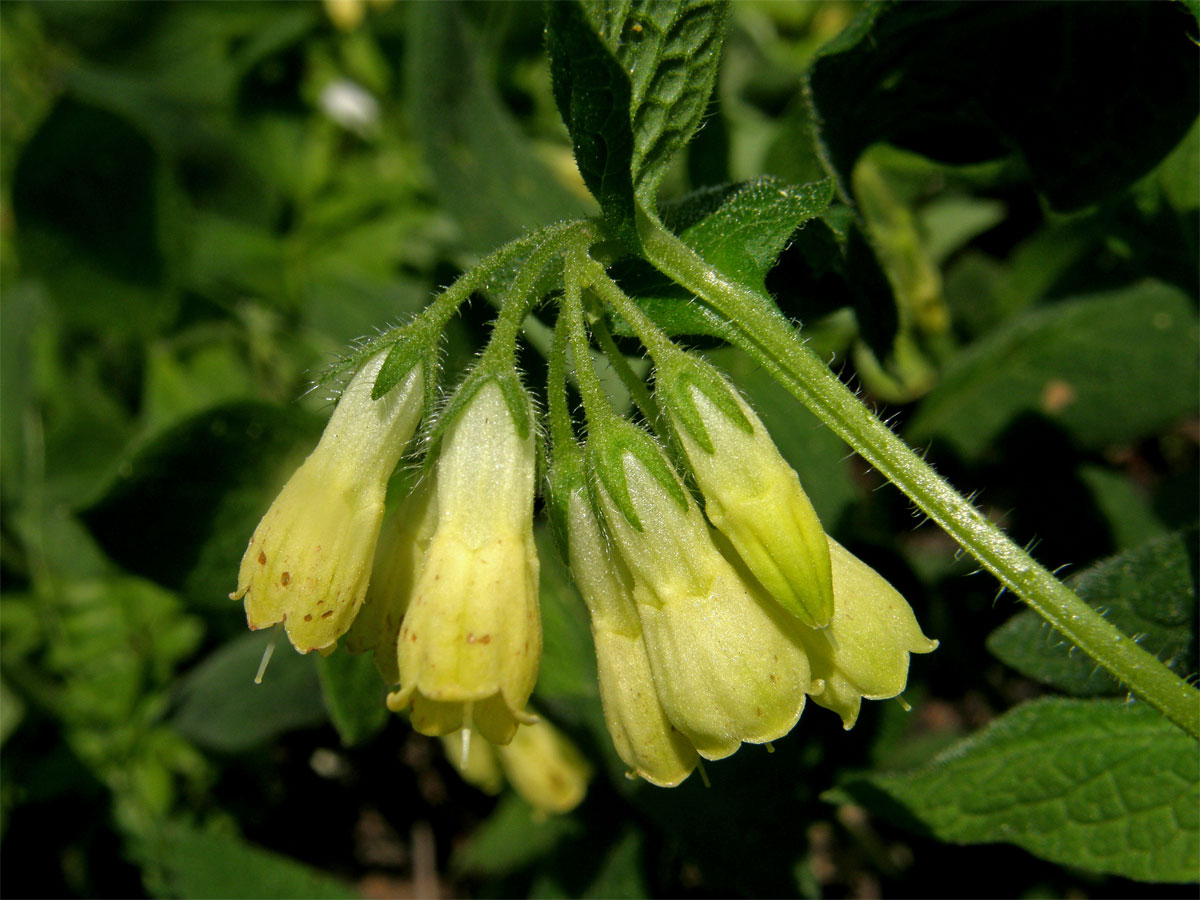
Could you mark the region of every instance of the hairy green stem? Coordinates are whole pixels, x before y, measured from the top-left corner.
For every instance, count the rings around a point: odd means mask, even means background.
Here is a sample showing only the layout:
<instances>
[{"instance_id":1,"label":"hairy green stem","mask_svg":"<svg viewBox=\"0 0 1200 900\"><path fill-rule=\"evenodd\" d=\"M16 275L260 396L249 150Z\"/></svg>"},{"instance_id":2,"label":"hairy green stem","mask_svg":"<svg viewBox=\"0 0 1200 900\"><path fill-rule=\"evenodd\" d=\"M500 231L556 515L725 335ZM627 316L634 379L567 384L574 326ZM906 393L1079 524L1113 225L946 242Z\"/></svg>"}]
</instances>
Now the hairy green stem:
<instances>
[{"instance_id":1,"label":"hairy green stem","mask_svg":"<svg viewBox=\"0 0 1200 900\"><path fill-rule=\"evenodd\" d=\"M566 330L566 318L556 321L548 362L547 381L547 398L551 445L556 446L571 443L574 439L574 432L567 403L567 385L566 381L567 361L566 357L568 337Z\"/></svg>"},{"instance_id":2,"label":"hairy green stem","mask_svg":"<svg viewBox=\"0 0 1200 900\"><path fill-rule=\"evenodd\" d=\"M1141 698L1195 738L1200 738L1200 693L1104 618L988 520L883 423L829 369L821 358L804 345L792 326L766 297L743 287L720 274L658 222L646 216L639 221L639 232L647 257L661 271L692 292L734 326L733 339L871 465L907 495L925 513L1007 587L1079 648Z\"/></svg>"},{"instance_id":3,"label":"hairy green stem","mask_svg":"<svg viewBox=\"0 0 1200 900\"><path fill-rule=\"evenodd\" d=\"M605 355L644 418L649 423L656 423L660 418L660 412L656 403L644 380L635 373L626 356L618 347L602 316L597 316L591 324L592 334L599 348Z\"/></svg>"},{"instance_id":4,"label":"hairy green stem","mask_svg":"<svg viewBox=\"0 0 1200 900\"><path fill-rule=\"evenodd\" d=\"M532 250L505 295L482 361L505 367L510 367L516 352L517 337L532 306L541 296L540 286L543 271L557 257L561 257L565 246L574 246L569 236L580 228L573 223L564 223L536 233L544 236L543 241Z\"/></svg>"},{"instance_id":5,"label":"hairy green stem","mask_svg":"<svg viewBox=\"0 0 1200 900\"><path fill-rule=\"evenodd\" d=\"M594 369L583 313L581 274L585 265L586 249L577 245L568 252L565 274L565 296L560 308L560 315L566 319L569 344L575 361L574 372L583 402L586 419L590 425L601 419L612 419L617 417Z\"/></svg>"}]
</instances>

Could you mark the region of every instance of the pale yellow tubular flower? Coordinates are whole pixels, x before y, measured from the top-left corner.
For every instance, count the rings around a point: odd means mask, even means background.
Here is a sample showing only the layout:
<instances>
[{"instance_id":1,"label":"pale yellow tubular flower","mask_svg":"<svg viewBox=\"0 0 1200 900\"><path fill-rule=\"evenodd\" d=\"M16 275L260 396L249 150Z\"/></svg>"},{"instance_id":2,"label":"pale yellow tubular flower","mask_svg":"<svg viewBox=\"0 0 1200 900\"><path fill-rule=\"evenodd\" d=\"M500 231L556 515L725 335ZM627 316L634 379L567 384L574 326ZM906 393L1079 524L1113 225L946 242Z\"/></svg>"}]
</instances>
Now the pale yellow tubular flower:
<instances>
[{"instance_id":1,"label":"pale yellow tubular flower","mask_svg":"<svg viewBox=\"0 0 1200 900\"><path fill-rule=\"evenodd\" d=\"M637 775L656 786L671 787L680 784L695 768L698 757L692 743L672 726L658 697L629 577L621 562L610 554L588 497L576 491L568 500L568 539L571 573L588 607L597 658L600 693L607 727L619 757Z\"/></svg>"},{"instance_id":2,"label":"pale yellow tubular flower","mask_svg":"<svg viewBox=\"0 0 1200 900\"><path fill-rule=\"evenodd\" d=\"M260 629L282 622L293 645L301 653L332 650L338 638L348 630L364 599L383 514L386 483L420 419L423 407L423 373L419 365L380 400L371 400L372 386L387 354L383 352L364 365L347 386L315 450L291 477L255 530L240 566L237 591L230 597L244 600L249 628Z\"/></svg>"},{"instance_id":3,"label":"pale yellow tubular flower","mask_svg":"<svg viewBox=\"0 0 1200 900\"><path fill-rule=\"evenodd\" d=\"M810 627L824 627L834 611L831 566L823 528L794 470L784 461L762 422L732 387L714 373L710 389L723 391L725 404L735 404L752 430L746 431L695 384L685 386L697 415L712 444L712 453L700 444L678 416L676 407L669 407L680 442L705 501L705 510L712 524L725 535L752 574L780 605Z\"/></svg>"},{"instance_id":4,"label":"pale yellow tubular flower","mask_svg":"<svg viewBox=\"0 0 1200 900\"><path fill-rule=\"evenodd\" d=\"M764 743L786 735L799 719L810 682L807 658L796 633L802 627L770 601L757 595L714 545L702 514L688 495L684 509L634 454L624 453L623 464L630 501L645 530L635 529L602 485L598 492L608 531L632 575L633 591L658 696L672 724L689 739L705 759L720 759L735 752L741 742Z\"/></svg>"},{"instance_id":5,"label":"pale yellow tubular flower","mask_svg":"<svg viewBox=\"0 0 1200 900\"><path fill-rule=\"evenodd\" d=\"M400 689L389 696L388 705L396 712L412 706L412 726L422 733L436 735L471 726L495 744L508 743L518 723L535 720L523 709L535 683L541 648L537 560L532 531L535 461L532 429L522 438L499 385L491 380L482 386L447 430L436 468L437 524L398 637Z\"/></svg>"},{"instance_id":6,"label":"pale yellow tubular flower","mask_svg":"<svg viewBox=\"0 0 1200 900\"><path fill-rule=\"evenodd\" d=\"M562 814L574 809L584 799L592 771L591 766L571 741L544 718L535 723L519 727L509 744L496 748L503 771L515 791L538 812L549 814Z\"/></svg>"},{"instance_id":7,"label":"pale yellow tubular flower","mask_svg":"<svg viewBox=\"0 0 1200 900\"><path fill-rule=\"evenodd\" d=\"M910 653L929 653L938 646L938 642L925 637L908 603L881 575L830 538L829 545L832 562L835 597L834 615L826 634L808 630L805 641L814 678L824 680L824 689L812 695L813 701L841 715L845 729L853 728L859 713L862 699L879 700L898 696L906 687Z\"/></svg>"},{"instance_id":8,"label":"pale yellow tubular flower","mask_svg":"<svg viewBox=\"0 0 1200 900\"><path fill-rule=\"evenodd\" d=\"M362 21L366 12L365 0L322 0L328 17L339 30L348 32L354 30Z\"/></svg>"},{"instance_id":9,"label":"pale yellow tubular flower","mask_svg":"<svg viewBox=\"0 0 1200 900\"><path fill-rule=\"evenodd\" d=\"M500 793L504 785L504 777L495 746L478 736L460 730L441 736L440 740L447 758L459 773L463 780L487 794L494 796ZM466 756L464 760L464 745L466 750Z\"/></svg>"},{"instance_id":10,"label":"pale yellow tubular flower","mask_svg":"<svg viewBox=\"0 0 1200 900\"><path fill-rule=\"evenodd\" d=\"M371 651L384 682L392 686L399 682L397 639L417 576L437 524L436 492L431 478L424 478L384 522L377 546L371 580L362 608L346 636L346 648L354 653Z\"/></svg>"}]
</instances>

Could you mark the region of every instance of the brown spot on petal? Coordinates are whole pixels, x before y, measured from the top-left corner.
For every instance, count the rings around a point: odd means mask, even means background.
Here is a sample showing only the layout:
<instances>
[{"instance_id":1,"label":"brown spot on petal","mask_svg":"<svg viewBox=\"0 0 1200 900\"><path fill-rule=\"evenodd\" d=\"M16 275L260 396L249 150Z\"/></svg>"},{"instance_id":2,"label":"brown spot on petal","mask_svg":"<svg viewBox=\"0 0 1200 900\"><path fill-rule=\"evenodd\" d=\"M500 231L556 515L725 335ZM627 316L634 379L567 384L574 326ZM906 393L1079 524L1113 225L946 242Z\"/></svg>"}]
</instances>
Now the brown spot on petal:
<instances>
[{"instance_id":1,"label":"brown spot on petal","mask_svg":"<svg viewBox=\"0 0 1200 900\"><path fill-rule=\"evenodd\" d=\"M761 718L762 712L761 708L756 708L756 716Z\"/></svg>"},{"instance_id":2,"label":"brown spot on petal","mask_svg":"<svg viewBox=\"0 0 1200 900\"><path fill-rule=\"evenodd\" d=\"M777 677L775 673L771 673L768 678L773 685L777 684Z\"/></svg>"},{"instance_id":3,"label":"brown spot on petal","mask_svg":"<svg viewBox=\"0 0 1200 900\"><path fill-rule=\"evenodd\" d=\"M322 619L328 618L334 614L334 610L328 610L321 614Z\"/></svg>"},{"instance_id":4,"label":"brown spot on petal","mask_svg":"<svg viewBox=\"0 0 1200 900\"><path fill-rule=\"evenodd\" d=\"M260 565L265 565L267 561L265 553L266 552L260 551L257 560Z\"/></svg>"},{"instance_id":5,"label":"brown spot on petal","mask_svg":"<svg viewBox=\"0 0 1200 900\"><path fill-rule=\"evenodd\" d=\"M282 586L286 586L290 583L291 579L290 572L286 571L282 573L280 581Z\"/></svg>"},{"instance_id":6,"label":"brown spot on petal","mask_svg":"<svg viewBox=\"0 0 1200 900\"><path fill-rule=\"evenodd\" d=\"M311 614L306 614L304 617L304 621L309 622L311 622L313 618Z\"/></svg>"},{"instance_id":7,"label":"brown spot on petal","mask_svg":"<svg viewBox=\"0 0 1200 900\"><path fill-rule=\"evenodd\" d=\"M468 632L466 639L467 643L472 644L476 643L489 644L491 640L490 634L486 634L479 637L476 637L473 632Z\"/></svg>"}]
</instances>

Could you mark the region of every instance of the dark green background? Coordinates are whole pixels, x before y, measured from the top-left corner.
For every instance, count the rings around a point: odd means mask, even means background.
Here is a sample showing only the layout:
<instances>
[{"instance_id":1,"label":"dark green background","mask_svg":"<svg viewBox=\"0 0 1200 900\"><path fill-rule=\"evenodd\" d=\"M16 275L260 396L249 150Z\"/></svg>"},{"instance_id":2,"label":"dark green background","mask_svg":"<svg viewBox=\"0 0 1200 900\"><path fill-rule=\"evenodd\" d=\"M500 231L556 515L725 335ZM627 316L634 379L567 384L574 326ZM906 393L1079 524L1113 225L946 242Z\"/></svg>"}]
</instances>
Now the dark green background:
<instances>
[{"instance_id":1,"label":"dark green background","mask_svg":"<svg viewBox=\"0 0 1200 900\"><path fill-rule=\"evenodd\" d=\"M383 690L363 659L277 654L262 687L250 683L266 636L246 634L240 605L228 600L245 540L288 473L313 444L333 395L311 380L354 339L405 317L480 255L531 227L596 210L575 170L551 90L539 4L392 3L342 31L319 3L104 3L0 4L0 326L0 574L3 890L9 896L398 896L436 876L441 891L472 895L703 896L1190 896L1193 891L1064 868L1006 844L945 845L870 779L920 766L967 734L1042 693L1120 695L1117 686L1092 677L952 545L747 359L705 342L754 401L831 533L901 589L940 650L913 660L906 713L895 703L869 704L853 733L815 706L773 751L750 746L672 791L626 781L603 732L584 608L543 541L545 656L535 702L574 738L598 769L583 807L541 822L511 793L492 800L461 783L439 747L375 704ZM695 188L771 175L799 184L833 175L840 195L833 209L795 234L765 283L819 351L954 483L1047 565L1071 576L1116 553L1133 553L1078 584L1185 675L1194 674L1197 522L1197 24L1183 4L943 4L882 6L734 3L718 86L696 140L663 177L663 208ZM379 102L379 121L357 132L322 112L321 92L337 78L353 81ZM449 387L484 337L491 307L480 297L449 329L445 382ZM618 274L643 296L682 300L634 265ZM543 365L532 350L525 363L536 387Z\"/></svg>"}]
</instances>

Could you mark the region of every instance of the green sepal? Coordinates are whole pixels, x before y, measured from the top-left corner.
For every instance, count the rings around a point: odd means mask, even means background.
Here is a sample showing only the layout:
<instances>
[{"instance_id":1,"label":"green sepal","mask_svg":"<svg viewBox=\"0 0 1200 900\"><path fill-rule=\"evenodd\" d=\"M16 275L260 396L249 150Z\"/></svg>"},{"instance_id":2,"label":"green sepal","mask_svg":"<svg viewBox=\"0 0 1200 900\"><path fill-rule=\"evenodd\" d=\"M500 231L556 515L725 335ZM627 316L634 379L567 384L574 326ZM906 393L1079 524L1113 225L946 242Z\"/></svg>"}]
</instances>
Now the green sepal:
<instances>
[{"instance_id":1,"label":"green sepal","mask_svg":"<svg viewBox=\"0 0 1200 900\"><path fill-rule=\"evenodd\" d=\"M495 381L500 389L514 422L519 437L523 440L529 436L532 426L532 415L531 402L515 370L501 373L476 368L469 373L440 412L429 434L427 450L432 454L445 430L464 410L477 393L490 381Z\"/></svg>"},{"instance_id":2,"label":"green sepal","mask_svg":"<svg viewBox=\"0 0 1200 900\"><path fill-rule=\"evenodd\" d=\"M372 388L371 399L378 400L406 378L409 372L429 355L424 342L409 335L404 335L393 343L388 355L380 369Z\"/></svg>"},{"instance_id":3,"label":"green sepal","mask_svg":"<svg viewBox=\"0 0 1200 900\"><path fill-rule=\"evenodd\" d=\"M437 422L438 378L437 342L422 340L410 330L404 329L403 336L396 340L376 377L371 394L372 400L377 400L404 381L415 367L422 366L424 377L424 405L423 419L426 425ZM426 466L432 463L432 455L426 459Z\"/></svg>"},{"instance_id":4,"label":"green sepal","mask_svg":"<svg viewBox=\"0 0 1200 900\"><path fill-rule=\"evenodd\" d=\"M595 423L587 441L588 460L591 470L630 524L639 532L645 531L630 498L625 476L624 457L629 453L642 463L669 496L685 511L688 507L688 496L659 443L647 432L622 418Z\"/></svg>"},{"instance_id":5,"label":"green sepal","mask_svg":"<svg viewBox=\"0 0 1200 900\"><path fill-rule=\"evenodd\" d=\"M714 367L692 354L680 352L669 354L667 359L661 362L657 359L656 394L660 395L660 402L672 420L682 426L697 444L709 454L714 453L714 446L695 403L692 388L699 389L740 431L753 435L754 426L744 414L730 385Z\"/></svg>"},{"instance_id":6,"label":"green sepal","mask_svg":"<svg viewBox=\"0 0 1200 900\"><path fill-rule=\"evenodd\" d=\"M437 350L441 337L441 326L437 320L422 316L390 333L392 345L372 387L371 398L376 401L403 381L417 364L425 363L427 397L432 397L435 384L429 374L436 371Z\"/></svg>"},{"instance_id":7,"label":"green sepal","mask_svg":"<svg viewBox=\"0 0 1200 900\"><path fill-rule=\"evenodd\" d=\"M523 441L529 437L532 429L532 410L529 396L515 371L511 370L495 378L500 388L517 430L518 435Z\"/></svg>"},{"instance_id":8,"label":"green sepal","mask_svg":"<svg viewBox=\"0 0 1200 900\"><path fill-rule=\"evenodd\" d=\"M313 386L318 387L339 383L362 367L370 359L393 346L404 332L407 326L400 326L355 343L353 349L324 368L314 377ZM378 395L373 392L372 399L378 399Z\"/></svg>"}]
</instances>

